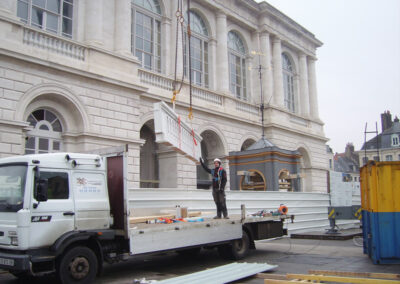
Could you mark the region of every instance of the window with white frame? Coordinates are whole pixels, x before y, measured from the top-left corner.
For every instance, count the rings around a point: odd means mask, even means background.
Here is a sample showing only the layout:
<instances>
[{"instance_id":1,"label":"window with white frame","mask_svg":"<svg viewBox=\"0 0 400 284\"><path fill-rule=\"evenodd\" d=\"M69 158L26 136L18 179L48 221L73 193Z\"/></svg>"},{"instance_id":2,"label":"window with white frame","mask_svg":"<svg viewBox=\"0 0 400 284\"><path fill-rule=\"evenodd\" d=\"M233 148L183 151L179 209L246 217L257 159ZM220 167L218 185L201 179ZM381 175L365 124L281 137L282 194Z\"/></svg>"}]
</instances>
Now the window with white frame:
<instances>
[{"instance_id":1,"label":"window with white frame","mask_svg":"<svg viewBox=\"0 0 400 284\"><path fill-rule=\"evenodd\" d=\"M25 23L31 26L62 36L72 38L73 14L73 0L18 0L17 7L17 16Z\"/></svg>"},{"instance_id":2,"label":"window with white frame","mask_svg":"<svg viewBox=\"0 0 400 284\"><path fill-rule=\"evenodd\" d=\"M386 161L393 161L393 156L391 155L386 155L385 157Z\"/></svg>"},{"instance_id":3,"label":"window with white frame","mask_svg":"<svg viewBox=\"0 0 400 284\"><path fill-rule=\"evenodd\" d=\"M230 31L228 34L228 51L229 73L230 91L239 99L246 100L248 99L246 89L246 62L245 58L246 54L244 45L242 40L236 32Z\"/></svg>"},{"instance_id":4,"label":"window with white frame","mask_svg":"<svg viewBox=\"0 0 400 284\"><path fill-rule=\"evenodd\" d=\"M161 72L161 9L158 0L132 0L132 24L131 47L132 52L141 62L143 67L152 71Z\"/></svg>"},{"instance_id":5,"label":"window with white frame","mask_svg":"<svg viewBox=\"0 0 400 284\"><path fill-rule=\"evenodd\" d=\"M398 134L394 134L391 136L392 146L400 146L399 140L399 136Z\"/></svg>"},{"instance_id":6,"label":"window with white frame","mask_svg":"<svg viewBox=\"0 0 400 284\"><path fill-rule=\"evenodd\" d=\"M33 128L33 130L28 131L27 134L25 146L25 154L43 153L60 152L62 149L62 127L61 123L59 119L53 112L43 109L39 109L29 114L27 121Z\"/></svg>"},{"instance_id":7,"label":"window with white frame","mask_svg":"<svg viewBox=\"0 0 400 284\"><path fill-rule=\"evenodd\" d=\"M209 76L208 47L209 35L204 21L200 15L194 11L190 11L191 44L191 53L190 57L191 63L191 70L192 82L197 85L207 88L209 87ZM184 68L185 76L188 76L189 57L188 42L187 34L185 34L184 62Z\"/></svg>"},{"instance_id":8,"label":"window with white frame","mask_svg":"<svg viewBox=\"0 0 400 284\"><path fill-rule=\"evenodd\" d=\"M295 112L294 80L294 70L292 61L288 55L284 53L282 55L282 61L283 79L284 95L284 99L285 107L291 111L291 112Z\"/></svg>"}]
</instances>

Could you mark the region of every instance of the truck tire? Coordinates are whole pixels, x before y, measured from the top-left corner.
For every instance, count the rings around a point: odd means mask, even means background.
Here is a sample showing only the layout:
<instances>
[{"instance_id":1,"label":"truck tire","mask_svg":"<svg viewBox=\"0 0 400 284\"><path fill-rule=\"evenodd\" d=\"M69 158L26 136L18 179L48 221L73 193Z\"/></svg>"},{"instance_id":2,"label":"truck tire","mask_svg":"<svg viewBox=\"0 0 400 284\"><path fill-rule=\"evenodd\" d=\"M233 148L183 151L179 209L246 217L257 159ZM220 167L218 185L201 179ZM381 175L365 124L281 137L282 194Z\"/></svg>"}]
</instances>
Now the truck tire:
<instances>
[{"instance_id":1,"label":"truck tire","mask_svg":"<svg viewBox=\"0 0 400 284\"><path fill-rule=\"evenodd\" d=\"M76 246L67 251L62 257L59 263L58 269L57 271L60 282L64 284L71 283L88 284L93 282L97 274L98 270L98 262L97 258L95 254L90 248L81 246Z\"/></svg>"},{"instance_id":2,"label":"truck tire","mask_svg":"<svg viewBox=\"0 0 400 284\"><path fill-rule=\"evenodd\" d=\"M242 239L232 241L231 247L231 251L233 259L236 260L242 259L248 254L250 245L250 239L246 231L243 230L242 235Z\"/></svg>"},{"instance_id":3,"label":"truck tire","mask_svg":"<svg viewBox=\"0 0 400 284\"><path fill-rule=\"evenodd\" d=\"M228 259L237 260L243 259L248 253L249 252L250 244L250 239L246 231L242 231L242 238L237 240L232 241L229 245L221 245L218 247L218 251L221 257Z\"/></svg>"}]
</instances>

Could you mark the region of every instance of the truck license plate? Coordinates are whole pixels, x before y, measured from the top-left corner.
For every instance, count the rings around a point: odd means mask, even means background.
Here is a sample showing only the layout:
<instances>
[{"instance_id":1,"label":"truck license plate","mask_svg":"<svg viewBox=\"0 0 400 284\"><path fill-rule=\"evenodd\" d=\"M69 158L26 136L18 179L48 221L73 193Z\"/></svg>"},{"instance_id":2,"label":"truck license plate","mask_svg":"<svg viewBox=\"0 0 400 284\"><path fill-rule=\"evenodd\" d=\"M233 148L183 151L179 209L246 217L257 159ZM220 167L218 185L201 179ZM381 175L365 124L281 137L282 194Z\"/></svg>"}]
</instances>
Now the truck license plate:
<instances>
[{"instance_id":1,"label":"truck license plate","mask_svg":"<svg viewBox=\"0 0 400 284\"><path fill-rule=\"evenodd\" d=\"M0 258L0 264L10 266L14 266L14 260L12 259Z\"/></svg>"}]
</instances>

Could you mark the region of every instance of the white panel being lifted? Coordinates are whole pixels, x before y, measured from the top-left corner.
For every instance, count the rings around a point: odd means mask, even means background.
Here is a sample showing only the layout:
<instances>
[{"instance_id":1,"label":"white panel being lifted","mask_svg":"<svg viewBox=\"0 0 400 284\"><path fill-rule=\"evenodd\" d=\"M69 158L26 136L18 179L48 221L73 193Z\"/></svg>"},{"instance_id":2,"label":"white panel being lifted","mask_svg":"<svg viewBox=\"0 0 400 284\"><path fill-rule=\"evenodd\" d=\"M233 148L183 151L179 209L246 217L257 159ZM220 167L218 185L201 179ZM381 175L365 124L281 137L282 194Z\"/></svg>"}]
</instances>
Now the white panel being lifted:
<instances>
[{"instance_id":1,"label":"white panel being lifted","mask_svg":"<svg viewBox=\"0 0 400 284\"><path fill-rule=\"evenodd\" d=\"M201 155L201 148L200 143L202 139L200 135L196 134L192 128L186 123L164 102L160 102L158 103L154 103L154 119L156 142L159 143L170 146L176 151L184 155L188 158L197 163L199 162L198 160Z\"/></svg>"}]
</instances>

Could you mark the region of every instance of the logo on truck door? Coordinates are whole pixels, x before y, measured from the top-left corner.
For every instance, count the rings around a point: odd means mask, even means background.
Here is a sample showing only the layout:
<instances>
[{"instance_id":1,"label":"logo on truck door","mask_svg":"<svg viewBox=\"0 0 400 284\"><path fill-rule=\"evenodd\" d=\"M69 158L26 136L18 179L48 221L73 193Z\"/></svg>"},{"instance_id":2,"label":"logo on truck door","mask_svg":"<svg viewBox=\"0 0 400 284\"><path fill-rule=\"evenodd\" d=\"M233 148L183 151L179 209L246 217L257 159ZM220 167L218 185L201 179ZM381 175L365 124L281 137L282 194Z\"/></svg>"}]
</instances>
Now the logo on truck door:
<instances>
[{"instance_id":1,"label":"logo on truck door","mask_svg":"<svg viewBox=\"0 0 400 284\"><path fill-rule=\"evenodd\" d=\"M99 180L92 178L76 177L75 183L79 193L97 193L101 192L102 186L103 184L101 180Z\"/></svg>"},{"instance_id":2,"label":"logo on truck door","mask_svg":"<svg viewBox=\"0 0 400 284\"><path fill-rule=\"evenodd\" d=\"M31 222L50 222L52 217L53 216L32 216L31 218Z\"/></svg>"}]
</instances>

